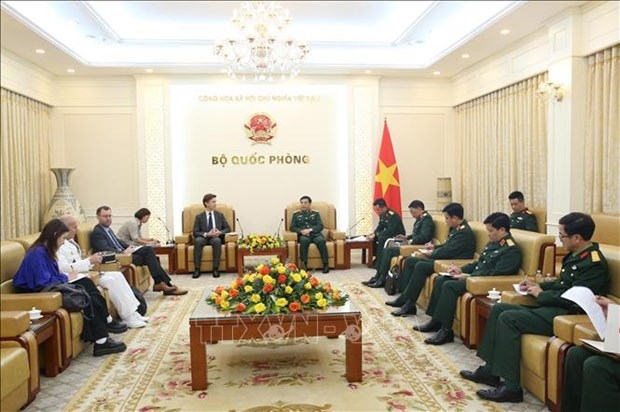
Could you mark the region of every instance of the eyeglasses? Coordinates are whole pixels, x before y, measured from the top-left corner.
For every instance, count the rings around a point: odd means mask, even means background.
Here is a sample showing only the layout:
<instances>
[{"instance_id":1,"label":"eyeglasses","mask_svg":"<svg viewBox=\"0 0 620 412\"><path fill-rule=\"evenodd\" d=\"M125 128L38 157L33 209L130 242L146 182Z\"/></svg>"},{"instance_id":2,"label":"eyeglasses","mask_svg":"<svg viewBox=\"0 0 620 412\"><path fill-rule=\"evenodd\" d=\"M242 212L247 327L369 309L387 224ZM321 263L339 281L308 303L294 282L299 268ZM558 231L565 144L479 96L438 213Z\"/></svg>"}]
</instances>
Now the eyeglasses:
<instances>
[{"instance_id":1,"label":"eyeglasses","mask_svg":"<svg viewBox=\"0 0 620 412\"><path fill-rule=\"evenodd\" d=\"M558 238L561 240L563 240L563 239L571 236L573 235L562 234L558 234Z\"/></svg>"}]
</instances>

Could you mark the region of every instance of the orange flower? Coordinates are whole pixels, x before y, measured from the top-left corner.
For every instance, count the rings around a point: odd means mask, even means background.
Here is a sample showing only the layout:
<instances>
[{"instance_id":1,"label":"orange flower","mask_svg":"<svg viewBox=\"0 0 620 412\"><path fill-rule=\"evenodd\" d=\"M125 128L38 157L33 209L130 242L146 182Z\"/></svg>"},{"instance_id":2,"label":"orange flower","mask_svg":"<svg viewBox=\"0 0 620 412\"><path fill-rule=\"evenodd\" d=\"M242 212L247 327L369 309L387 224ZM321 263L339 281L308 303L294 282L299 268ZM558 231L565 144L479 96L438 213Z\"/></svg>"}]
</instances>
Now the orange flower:
<instances>
[{"instance_id":1,"label":"orange flower","mask_svg":"<svg viewBox=\"0 0 620 412\"><path fill-rule=\"evenodd\" d=\"M288 307L290 308L288 309L292 311L290 312L296 312L300 310L301 308L301 306L299 302L295 301L293 302L291 302Z\"/></svg>"},{"instance_id":2,"label":"orange flower","mask_svg":"<svg viewBox=\"0 0 620 412\"><path fill-rule=\"evenodd\" d=\"M297 266L293 263L288 263L288 265L287 266L289 270L293 271L297 271Z\"/></svg>"},{"instance_id":3,"label":"orange flower","mask_svg":"<svg viewBox=\"0 0 620 412\"><path fill-rule=\"evenodd\" d=\"M239 292L237 289L230 289L229 294L230 292L230 297L231 297L235 298L234 297L238 296Z\"/></svg>"},{"instance_id":4,"label":"orange flower","mask_svg":"<svg viewBox=\"0 0 620 412\"><path fill-rule=\"evenodd\" d=\"M236 281L238 287L244 286L243 285L244 283L243 278L238 278Z\"/></svg>"},{"instance_id":5,"label":"orange flower","mask_svg":"<svg viewBox=\"0 0 620 412\"><path fill-rule=\"evenodd\" d=\"M305 294L301 295L300 299L303 304L306 304L310 302L310 296L308 294Z\"/></svg>"},{"instance_id":6,"label":"orange flower","mask_svg":"<svg viewBox=\"0 0 620 412\"><path fill-rule=\"evenodd\" d=\"M278 276L278 283L282 284L286 282L287 278L288 277L284 274L282 274Z\"/></svg>"},{"instance_id":7,"label":"orange flower","mask_svg":"<svg viewBox=\"0 0 620 412\"><path fill-rule=\"evenodd\" d=\"M328 282L326 282L324 286L324 290L327 294L328 293L331 291L331 284Z\"/></svg>"},{"instance_id":8,"label":"orange flower","mask_svg":"<svg viewBox=\"0 0 620 412\"><path fill-rule=\"evenodd\" d=\"M310 282L313 288L314 287L315 287L319 285L319 280L317 278L313 277L311 279L310 277Z\"/></svg>"},{"instance_id":9,"label":"orange flower","mask_svg":"<svg viewBox=\"0 0 620 412\"><path fill-rule=\"evenodd\" d=\"M235 306L235 310L239 312L243 312L246 308L246 305L243 303L239 303Z\"/></svg>"},{"instance_id":10,"label":"orange flower","mask_svg":"<svg viewBox=\"0 0 620 412\"><path fill-rule=\"evenodd\" d=\"M268 293L272 291L273 289L273 285L271 284L265 284L263 288L263 291L266 293Z\"/></svg>"},{"instance_id":11,"label":"orange flower","mask_svg":"<svg viewBox=\"0 0 620 412\"><path fill-rule=\"evenodd\" d=\"M221 303L222 299L219 295L217 298L216 296L215 303L218 305L222 304Z\"/></svg>"},{"instance_id":12,"label":"orange flower","mask_svg":"<svg viewBox=\"0 0 620 412\"><path fill-rule=\"evenodd\" d=\"M222 291L223 291L227 289L223 286L219 286L215 289L215 293L219 294L218 295L222 293Z\"/></svg>"},{"instance_id":13,"label":"orange flower","mask_svg":"<svg viewBox=\"0 0 620 412\"><path fill-rule=\"evenodd\" d=\"M270 268L267 266L263 266L260 271L261 274L266 275L270 273Z\"/></svg>"}]
</instances>

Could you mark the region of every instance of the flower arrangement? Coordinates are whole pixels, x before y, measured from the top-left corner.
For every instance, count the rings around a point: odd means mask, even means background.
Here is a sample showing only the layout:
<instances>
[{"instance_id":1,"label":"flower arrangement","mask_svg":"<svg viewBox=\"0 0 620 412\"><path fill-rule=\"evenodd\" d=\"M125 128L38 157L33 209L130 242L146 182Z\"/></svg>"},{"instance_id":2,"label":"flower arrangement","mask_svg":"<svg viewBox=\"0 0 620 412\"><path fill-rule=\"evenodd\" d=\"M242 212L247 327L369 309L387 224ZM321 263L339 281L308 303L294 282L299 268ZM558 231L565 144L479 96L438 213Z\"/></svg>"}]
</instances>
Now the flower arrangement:
<instances>
[{"instance_id":1,"label":"flower arrangement","mask_svg":"<svg viewBox=\"0 0 620 412\"><path fill-rule=\"evenodd\" d=\"M238 240L238 247L243 248L249 249L252 253L258 250L264 250L282 247L286 246L283 239L277 236L260 234L250 234Z\"/></svg>"},{"instance_id":2,"label":"flower arrangement","mask_svg":"<svg viewBox=\"0 0 620 412\"><path fill-rule=\"evenodd\" d=\"M253 272L247 274L233 281L229 287L218 286L207 300L207 303L212 305L225 312L248 314L285 314L298 312L323 310L330 306L341 306L348 300L348 296L342 293L336 288L332 288L329 282L322 282L316 277L303 270L299 270L294 263L282 264L278 258L274 258L268 263L258 265Z\"/></svg>"}]
</instances>

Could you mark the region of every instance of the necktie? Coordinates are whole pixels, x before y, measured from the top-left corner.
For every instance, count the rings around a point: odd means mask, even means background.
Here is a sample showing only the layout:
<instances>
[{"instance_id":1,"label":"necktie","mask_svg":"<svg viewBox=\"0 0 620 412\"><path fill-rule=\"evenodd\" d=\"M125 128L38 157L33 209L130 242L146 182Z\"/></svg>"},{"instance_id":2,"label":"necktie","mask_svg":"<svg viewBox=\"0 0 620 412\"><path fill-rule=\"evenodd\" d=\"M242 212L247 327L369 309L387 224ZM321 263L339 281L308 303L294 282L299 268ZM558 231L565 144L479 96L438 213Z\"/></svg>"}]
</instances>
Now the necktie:
<instances>
[{"instance_id":1,"label":"necktie","mask_svg":"<svg viewBox=\"0 0 620 412\"><path fill-rule=\"evenodd\" d=\"M209 212L208 215L207 232L210 232L213 228L212 212Z\"/></svg>"},{"instance_id":2,"label":"necktie","mask_svg":"<svg viewBox=\"0 0 620 412\"><path fill-rule=\"evenodd\" d=\"M107 231L108 235L112 241L114 246L117 250L119 252L124 250L124 249L117 239L116 238L116 237L112 231L109 227Z\"/></svg>"}]
</instances>

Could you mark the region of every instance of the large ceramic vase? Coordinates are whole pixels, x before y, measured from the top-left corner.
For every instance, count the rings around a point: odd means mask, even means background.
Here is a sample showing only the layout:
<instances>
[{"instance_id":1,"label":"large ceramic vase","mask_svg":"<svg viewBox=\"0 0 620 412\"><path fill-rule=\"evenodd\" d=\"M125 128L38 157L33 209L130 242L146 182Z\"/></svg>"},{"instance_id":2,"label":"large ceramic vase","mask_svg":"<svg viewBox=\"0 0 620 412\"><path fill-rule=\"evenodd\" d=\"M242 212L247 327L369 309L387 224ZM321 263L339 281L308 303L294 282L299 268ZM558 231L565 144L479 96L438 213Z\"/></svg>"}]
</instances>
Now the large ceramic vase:
<instances>
[{"instance_id":1,"label":"large ceramic vase","mask_svg":"<svg viewBox=\"0 0 620 412\"><path fill-rule=\"evenodd\" d=\"M70 168L50 168L55 177L57 182L57 188L51 200L43 219L43 222L48 222L50 219L57 218L65 214L69 214L73 215L77 218L79 223L86 223L86 216L84 211L79 202L75 197L70 189L69 182L70 174L76 169Z\"/></svg>"}]
</instances>

